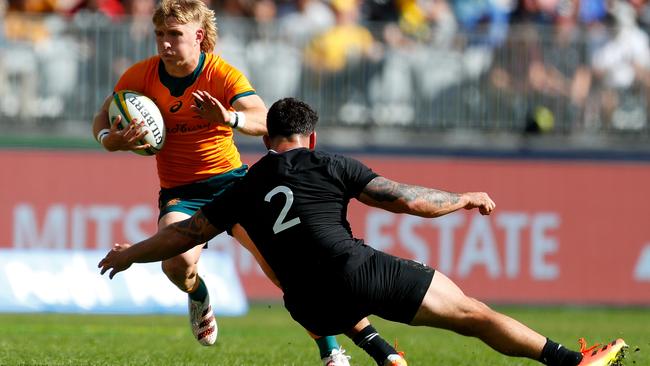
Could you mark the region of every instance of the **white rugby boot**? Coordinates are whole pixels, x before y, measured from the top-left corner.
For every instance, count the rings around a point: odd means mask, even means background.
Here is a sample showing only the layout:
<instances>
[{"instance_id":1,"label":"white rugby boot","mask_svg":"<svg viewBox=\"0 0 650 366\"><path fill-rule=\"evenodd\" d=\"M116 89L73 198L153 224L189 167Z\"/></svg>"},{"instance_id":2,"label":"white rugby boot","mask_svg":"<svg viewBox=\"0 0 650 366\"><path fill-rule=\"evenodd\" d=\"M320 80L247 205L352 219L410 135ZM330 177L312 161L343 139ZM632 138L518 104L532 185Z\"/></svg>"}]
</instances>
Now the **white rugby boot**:
<instances>
[{"instance_id":1,"label":"white rugby boot","mask_svg":"<svg viewBox=\"0 0 650 366\"><path fill-rule=\"evenodd\" d=\"M323 366L350 366L349 360L351 357L344 354L345 350L341 347L337 349L333 349L330 354L330 355L322 359Z\"/></svg>"},{"instance_id":2,"label":"white rugby boot","mask_svg":"<svg viewBox=\"0 0 650 366\"><path fill-rule=\"evenodd\" d=\"M209 296L208 294L203 302L195 301L188 297L188 302L189 314L192 332L194 336L201 345L206 346L210 346L215 344L217 339L218 329L216 321L210 303Z\"/></svg>"}]
</instances>

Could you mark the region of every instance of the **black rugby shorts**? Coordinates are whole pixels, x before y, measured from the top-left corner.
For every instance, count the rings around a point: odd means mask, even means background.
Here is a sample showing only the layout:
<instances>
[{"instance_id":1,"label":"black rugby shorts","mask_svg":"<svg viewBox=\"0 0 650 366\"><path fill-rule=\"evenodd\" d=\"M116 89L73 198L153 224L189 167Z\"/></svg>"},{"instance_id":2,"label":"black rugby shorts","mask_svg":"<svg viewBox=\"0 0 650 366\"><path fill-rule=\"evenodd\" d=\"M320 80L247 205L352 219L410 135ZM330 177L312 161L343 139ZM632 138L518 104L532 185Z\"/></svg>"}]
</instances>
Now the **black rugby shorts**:
<instances>
[{"instance_id":1,"label":"black rugby shorts","mask_svg":"<svg viewBox=\"0 0 650 366\"><path fill-rule=\"evenodd\" d=\"M357 269L342 277L331 276L314 282L309 288L285 292L285 306L294 319L311 332L321 336L341 334L347 332L363 318L369 315L375 315L388 320L408 324L412 321L432 281L435 270L418 262L393 256L376 250L373 255Z\"/></svg>"}]
</instances>

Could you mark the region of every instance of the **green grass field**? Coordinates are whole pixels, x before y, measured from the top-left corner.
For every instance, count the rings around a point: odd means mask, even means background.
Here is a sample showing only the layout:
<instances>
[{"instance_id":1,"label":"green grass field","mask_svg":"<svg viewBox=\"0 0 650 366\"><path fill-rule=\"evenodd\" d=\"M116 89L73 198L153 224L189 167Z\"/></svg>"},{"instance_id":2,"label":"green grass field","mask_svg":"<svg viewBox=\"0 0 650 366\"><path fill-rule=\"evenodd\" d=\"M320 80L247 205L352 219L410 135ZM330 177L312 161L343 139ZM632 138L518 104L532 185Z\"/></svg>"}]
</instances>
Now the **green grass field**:
<instances>
[{"instance_id":1,"label":"green grass field","mask_svg":"<svg viewBox=\"0 0 650 366\"><path fill-rule=\"evenodd\" d=\"M320 365L315 344L298 325L294 323L280 304L260 304L252 306L250 313L243 317L219 318L219 341L216 347L200 347L191 336L186 316L132 316L45 314L0 314L0 365L217 365L238 366ZM607 341L615 337L624 337L630 346L625 365L650 366L650 309L609 309L497 307L501 311L518 319L559 342L577 348L577 338L584 335L590 343ZM405 351L410 366L513 365L537 365L532 361L503 357L476 340L437 329L411 327L370 318L384 337L391 342L397 339L400 349ZM352 356L352 366L375 365L370 358L342 335L339 340Z\"/></svg>"}]
</instances>

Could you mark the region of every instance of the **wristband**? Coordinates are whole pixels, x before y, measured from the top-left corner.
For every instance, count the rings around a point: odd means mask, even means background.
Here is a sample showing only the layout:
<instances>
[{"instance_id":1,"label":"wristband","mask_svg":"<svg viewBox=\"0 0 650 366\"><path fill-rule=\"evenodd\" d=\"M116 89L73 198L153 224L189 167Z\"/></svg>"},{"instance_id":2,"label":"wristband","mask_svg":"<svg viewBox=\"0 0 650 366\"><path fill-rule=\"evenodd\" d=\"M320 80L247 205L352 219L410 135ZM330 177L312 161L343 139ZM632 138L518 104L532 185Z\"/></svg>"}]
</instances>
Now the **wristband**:
<instances>
[{"instance_id":1,"label":"wristband","mask_svg":"<svg viewBox=\"0 0 650 366\"><path fill-rule=\"evenodd\" d=\"M103 139L110 133L110 129L105 128L105 129L100 130L96 137L97 141L101 144L103 145Z\"/></svg>"},{"instance_id":2,"label":"wristband","mask_svg":"<svg viewBox=\"0 0 650 366\"><path fill-rule=\"evenodd\" d=\"M230 121L227 123L234 129L242 129L244 126L246 121L246 117L244 112L240 112L234 111L235 112L230 112Z\"/></svg>"}]
</instances>

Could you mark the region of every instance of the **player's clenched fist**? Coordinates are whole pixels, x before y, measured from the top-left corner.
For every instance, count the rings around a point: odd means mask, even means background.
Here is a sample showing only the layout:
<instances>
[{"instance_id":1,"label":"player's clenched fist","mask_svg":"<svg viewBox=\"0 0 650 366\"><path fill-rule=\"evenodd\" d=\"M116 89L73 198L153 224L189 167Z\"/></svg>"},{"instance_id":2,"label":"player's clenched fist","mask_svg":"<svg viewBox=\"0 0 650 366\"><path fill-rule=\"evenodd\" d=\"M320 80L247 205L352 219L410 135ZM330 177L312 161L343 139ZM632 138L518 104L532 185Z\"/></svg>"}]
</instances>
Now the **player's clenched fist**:
<instances>
[{"instance_id":1,"label":"player's clenched fist","mask_svg":"<svg viewBox=\"0 0 650 366\"><path fill-rule=\"evenodd\" d=\"M483 192L469 192L464 194L468 201L467 206L466 204L465 209L471 209L478 208L480 213L483 215L488 215L494 210L496 206L495 202L491 199L487 193Z\"/></svg>"}]
</instances>

